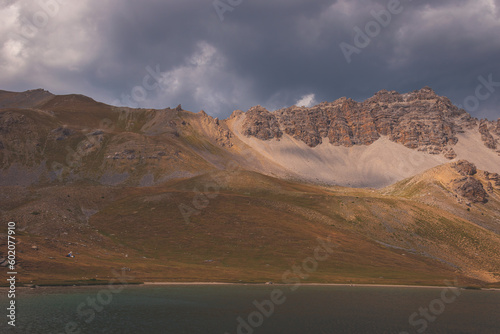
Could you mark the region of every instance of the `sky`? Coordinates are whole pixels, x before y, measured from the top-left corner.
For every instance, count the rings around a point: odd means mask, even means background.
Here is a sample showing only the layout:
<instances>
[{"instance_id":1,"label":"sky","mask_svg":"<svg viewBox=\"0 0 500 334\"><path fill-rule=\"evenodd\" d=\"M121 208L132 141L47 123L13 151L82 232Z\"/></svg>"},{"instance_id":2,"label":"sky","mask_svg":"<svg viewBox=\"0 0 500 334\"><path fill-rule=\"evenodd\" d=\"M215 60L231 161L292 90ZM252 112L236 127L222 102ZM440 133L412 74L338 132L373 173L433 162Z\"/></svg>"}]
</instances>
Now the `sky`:
<instances>
[{"instance_id":1,"label":"sky","mask_svg":"<svg viewBox=\"0 0 500 334\"><path fill-rule=\"evenodd\" d=\"M383 88L403 93L429 86L478 118L498 119L500 115L500 0L239 0L0 0L0 89L14 91L43 88L55 94L83 94L112 105L161 109L181 104L183 109L195 112L202 110L215 117L226 118L235 109L247 110L256 104L272 110L293 105L311 106L322 101L332 101L345 96L361 102Z\"/></svg>"}]
</instances>

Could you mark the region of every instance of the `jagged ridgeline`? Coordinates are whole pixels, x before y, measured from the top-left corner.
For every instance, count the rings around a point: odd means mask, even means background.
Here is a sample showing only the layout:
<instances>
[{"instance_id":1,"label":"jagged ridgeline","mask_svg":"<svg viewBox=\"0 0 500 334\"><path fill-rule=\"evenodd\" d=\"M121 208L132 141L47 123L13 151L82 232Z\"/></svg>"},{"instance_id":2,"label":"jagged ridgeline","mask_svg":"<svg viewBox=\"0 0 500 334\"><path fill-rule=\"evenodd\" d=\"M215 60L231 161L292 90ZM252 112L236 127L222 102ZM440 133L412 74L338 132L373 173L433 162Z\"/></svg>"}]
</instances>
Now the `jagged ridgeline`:
<instances>
[{"instance_id":1,"label":"jagged ridgeline","mask_svg":"<svg viewBox=\"0 0 500 334\"><path fill-rule=\"evenodd\" d=\"M382 91L366 101L358 102L345 98L330 102L324 102L310 108L294 106L270 112L258 105L245 112L237 111L227 120L215 119L203 112L194 113L177 108L160 110L121 108L103 104L81 95L56 96L44 90L34 90L21 93L0 92L0 157L1 161L0 184L9 185L42 184L86 179L103 184L148 185L216 170L226 169L229 161L250 170L274 176L339 185L362 187L383 187L454 159L465 159L477 164L478 168L498 173L500 169L498 141L500 137L500 121L477 120L451 103L448 98L437 96L429 87L405 94Z\"/></svg>"},{"instance_id":2,"label":"jagged ridgeline","mask_svg":"<svg viewBox=\"0 0 500 334\"><path fill-rule=\"evenodd\" d=\"M311 147L315 147L324 141L337 146L369 145L386 135L391 141L402 144L407 147L432 154L442 154L449 159L453 159L457 156L453 149L458 141L457 134L478 127L478 120L473 118L464 110L454 106L448 98L438 96L428 86L420 90L405 94L400 94L396 92L380 91L373 97L363 102L358 102L345 98L332 102L323 102L311 108L294 106L271 112L260 106L251 108L246 114L243 133L264 140L281 138L284 133L304 142ZM481 120L479 129L486 146L494 150L497 150L497 141L500 134L500 120L496 122ZM491 133L497 136L496 140Z\"/></svg>"}]
</instances>

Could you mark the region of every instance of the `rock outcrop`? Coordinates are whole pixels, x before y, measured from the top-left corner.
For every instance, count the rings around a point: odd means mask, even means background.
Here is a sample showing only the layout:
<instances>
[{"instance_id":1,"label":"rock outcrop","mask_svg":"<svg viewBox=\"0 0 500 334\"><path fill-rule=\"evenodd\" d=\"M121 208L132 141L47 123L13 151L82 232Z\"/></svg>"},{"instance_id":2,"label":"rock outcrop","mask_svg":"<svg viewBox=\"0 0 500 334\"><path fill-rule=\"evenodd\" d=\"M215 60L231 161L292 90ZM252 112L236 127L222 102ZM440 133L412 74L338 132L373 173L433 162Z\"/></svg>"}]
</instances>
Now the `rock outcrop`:
<instances>
[{"instance_id":1,"label":"rock outcrop","mask_svg":"<svg viewBox=\"0 0 500 334\"><path fill-rule=\"evenodd\" d=\"M279 110L275 112L281 128L285 133L297 139L301 140L311 147L314 147L322 143L323 138L328 138L329 143L335 145L349 146L358 145L368 145L377 140L380 136L377 131L373 118L369 111L365 108L360 108L359 104L353 100L344 98L331 103L324 102L312 108L299 107L295 106Z\"/></svg>"},{"instance_id":2,"label":"rock outcrop","mask_svg":"<svg viewBox=\"0 0 500 334\"><path fill-rule=\"evenodd\" d=\"M458 195L466 199L470 203L484 203L488 202L488 193L492 193L494 190L493 181L496 187L500 186L500 175L494 173L490 173L486 171L479 173L475 165L465 160L461 160L450 165L456 172L462 176L452 181L452 190ZM486 184L486 191L482 181Z\"/></svg>"},{"instance_id":3,"label":"rock outcrop","mask_svg":"<svg viewBox=\"0 0 500 334\"><path fill-rule=\"evenodd\" d=\"M444 157L450 160L456 159L457 155L453 148L449 148L448 150L443 153Z\"/></svg>"},{"instance_id":4,"label":"rock outcrop","mask_svg":"<svg viewBox=\"0 0 500 334\"><path fill-rule=\"evenodd\" d=\"M475 165L465 160L461 160L457 162L452 164L452 168L454 168L460 175L465 176L472 176L476 174L477 174L477 169Z\"/></svg>"},{"instance_id":5,"label":"rock outcrop","mask_svg":"<svg viewBox=\"0 0 500 334\"><path fill-rule=\"evenodd\" d=\"M467 200L472 203L487 203L489 195L484 188L482 183L476 179L470 176L468 177L464 177L460 179L454 180L453 188L456 193Z\"/></svg>"},{"instance_id":6,"label":"rock outcrop","mask_svg":"<svg viewBox=\"0 0 500 334\"><path fill-rule=\"evenodd\" d=\"M407 147L433 154L442 154L449 159L453 159L457 156L452 148L458 141L457 134L476 127L478 122L463 110L454 106L448 98L438 96L429 86L422 89L406 94L383 90L364 102L358 102L345 98L332 102L324 102L310 108L294 106L270 112L259 106L251 108L247 113L242 132L248 136L253 136L262 140L279 139L284 133L304 142L311 147L315 147L327 139L330 144L349 147L355 145L370 145L382 136L387 136L392 141L402 144Z\"/></svg>"},{"instance_id":7,"label":"rock outcrop","mask_svg":"<svg viewBox=\"0 0 500 334\"><path fill-rule=\"evenodd\" d=\"M481 138L484 143L486 147L496 150L497 148L497 143L496 141L490 132L488 125L488 122L485 120L481 120L479 127L479 131L481 135Z\"/></svg>"},{"instance_id":8,"label":"rock outcrop","mask_svg":"<svg viewBox=\"0 0 500 334\"><path fill-rule=\"evenodd\" d=\"M278 139L282 137L282 133L275 115L264 108L260 106L256 106L247 111L245 120L243 126L244 130L243 134L247 136L253 136L259 139L263 140L274 139Z\"/></svg>"},{"instance_id":9,"label":"rock outcrop","mask_svg":"<svg viewBox=\"0 0 500 334\"><path fill-rule=\"evenodd\" d=\"M500 175L498 173L494 173L484 172L486 180L493 181L496 187L500 187Z\"/></svg>"}]
</instances>

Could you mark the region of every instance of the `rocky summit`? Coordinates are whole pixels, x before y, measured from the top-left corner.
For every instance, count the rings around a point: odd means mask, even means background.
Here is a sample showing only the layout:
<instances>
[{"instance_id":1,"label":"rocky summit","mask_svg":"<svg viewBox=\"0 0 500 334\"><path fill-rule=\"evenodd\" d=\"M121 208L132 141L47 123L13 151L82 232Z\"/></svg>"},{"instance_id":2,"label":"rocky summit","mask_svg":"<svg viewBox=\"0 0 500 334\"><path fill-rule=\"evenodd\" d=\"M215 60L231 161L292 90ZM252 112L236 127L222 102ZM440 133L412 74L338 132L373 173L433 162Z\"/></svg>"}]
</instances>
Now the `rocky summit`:
<instances>
[{"instance_id":1,"label":"rocky summit","mask_svg":"<svg viewBox=\"0 0 500 334\"><path fill-rule=\"evenodd\" d=\"M448 159L453 159L457 156L453 148L458 142L457 134L478 126L478 120L473 118L464 110L454 106L448 98L438 96L430 87L425 87L420 90L405 94L384 90L377 93L371 98L359 103L347 98L342 98L333 102L324 102L310 108L294 106L270 112L260 106L252 108L247 112L247 117L243 125L245 135L253 136L262 140L278 139L285 133L305 143L312 148L326 140L329 144L349 147L355 145L370 145L382 136L387 136L391 141L402 144L407 147L432 154L442 154ZM491 135L490 131L498 135L500 121L490 122L481 120L479 130L484 143L489 149L497 150L497 140Z\"/></svg>"}]
</instances>

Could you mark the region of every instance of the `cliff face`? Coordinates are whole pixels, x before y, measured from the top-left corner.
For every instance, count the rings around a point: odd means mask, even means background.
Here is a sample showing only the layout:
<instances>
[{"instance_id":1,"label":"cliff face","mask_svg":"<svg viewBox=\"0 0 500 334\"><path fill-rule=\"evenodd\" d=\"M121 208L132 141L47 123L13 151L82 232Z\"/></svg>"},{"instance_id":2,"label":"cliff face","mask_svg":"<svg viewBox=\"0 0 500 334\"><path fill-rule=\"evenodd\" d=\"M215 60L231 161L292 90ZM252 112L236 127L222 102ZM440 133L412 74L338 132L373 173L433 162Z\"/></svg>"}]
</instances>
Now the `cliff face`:
<instances>
[{"instance_id":1,"label":"cliff face","mask_svg":"<svg viewBox=\"0 0 500 334\"><path fill-rule=\"evenodd\" d=\"M294 106L276 111L276 115L278 122L282 127L284 132L294 137L303 141L310 146L314 147L322 143L323 138L327 138L330 144L347 146L360 145L369 145L379 138L373 118L368 110L361 108L358 103L350 99L341 99L331 103L323 103L311 108L298 107Z\"/></svg>"},{"instance_id":2,"label":"cliff face","mask_svg":"<svg viewBox=\"0 0 500 334\"><path fill-rule=\"evenodd\" d=\"M477 127L478 121L470 116L467 112L454 106L448 98L439 96L428 86L420 90L405 94L383 90L364 102L357 102L350 99L342 98L333 102L324 102L310 108L294 106L270 112L259 106L249 110L243 126L243 133L247 136L253 136L262 140L278 139L285 133L305 143L311 147L315 147L327 139L330 144L349 147L355 145L370 145L382 136L386 136L392 141L413 149L433 154L443 154L448 160L457 157L452 147L458 143L457 134ZM496 122L482 121L479 129L483 141L487 147L496 150L498 141L490 133L500 136L500 120Z\"/></svg>"},{"instance_id":3,"label":"cliff face","mask_svg":"<svg viewBox=\"0 0 500 334\"><path fill-rule=\"evenodd\" d=\"M481 120L480 123L479 127L479 131L481 135L481 138L485 145L487 147L491 149L496 150L498 146L497 143L499 142L493 137L492 133L498 135L500 135L499 130L500 120L495 125L495 122L489 122L485 120Z\"/></svg>"},{"instance_id":4,"label":"cliff face","mask_svg":"<svg viewBox=\"0 0 500 334\"><path fill-rule=\"evenodd\" d=\"M282 134L275 116L264 108L260 106L256 106L247 111L245 120L244 125L244 135L249 136L253 136L262 140L275 139L281 138Z\"/></svg>"}]
</instances>

